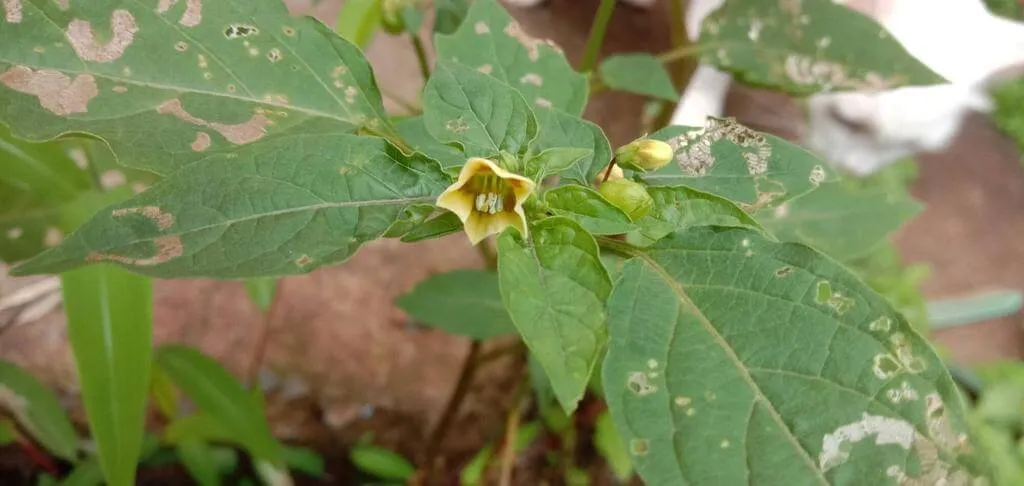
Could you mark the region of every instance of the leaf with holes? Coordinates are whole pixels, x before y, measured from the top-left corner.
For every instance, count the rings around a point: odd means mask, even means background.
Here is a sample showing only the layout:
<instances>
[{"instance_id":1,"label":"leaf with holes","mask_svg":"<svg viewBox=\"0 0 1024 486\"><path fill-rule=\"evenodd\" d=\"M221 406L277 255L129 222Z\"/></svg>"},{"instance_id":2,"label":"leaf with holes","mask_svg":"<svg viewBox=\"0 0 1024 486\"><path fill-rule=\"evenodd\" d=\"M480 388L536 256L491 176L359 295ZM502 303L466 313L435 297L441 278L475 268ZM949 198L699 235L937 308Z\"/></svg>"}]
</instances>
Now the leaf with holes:
<instances>
[{"instance_id":1,"label":"leaf with holes","mask_svg":"<svg viewBox=\"0 0 1024 486\"><path fill-rule=\"evenodd\" d=\"M519 91L530 105L545 108L553 107L575 115L581 114L587 99L587 82L585 77L573 70L559 48L552 43L531 37L501 6L496 0L475 0L472 4L467 15L453 35L437 35L435 41L439 59L455 61L510 85Z\"/></svg>"},{"instance_id":2,"label":"leaf with holes","mask_svg":"<svg viewBox=\"0 0 1024 486\"><path fill-rule=\"evenodd\" d=\"M454 334L484 340L503 335L514 333L515 329L501 299L497 275L491 272L476 270L457 270L451 272L435 275L421 282L411 291L399 297L395 304L418 321Z\"/></svg>"},{"instance_id":3,"label":"leaf with holes","mask_svg":"<svg viewBox=\"0 0 1024 486\"><path fill-rule=\"evenodd\" d=\"M673 85L671 78L661 61L649 54L641 53L608 56L602 61L599 69L601 81L611 89L621 91L633 93L678 103L679 95Z\"/></svg>"},{"instance_id":4,"label":"leaf with holes","mask_svg":"<svg viewBox=\"0 0 1024 486\"><path fill-rule=\"evenodd\" d=\"M584 391L606 341L604 302L611 288L610 278L600 260L597 244L589 233L578 224L567 218L554 217L541 220L532 227L529 241L520 240L510 232L503 233L498 240L498 272L502 298L519 333L548 376L553 390L566 413L574 410Z\"/></svg>"},{"instance_id":5,"label":"leaf with holes","mask_svg":"<svg viewBox=\"0 0 1024 486\"><path fill-rule=\"evenodd\" d=\"M124 164L165 174L214 153L228 152L264 139L320 133L345 133L359 127L392 134L370 66L355 47L312 18L291 18L279 0L239 2L161 0L157 5L114 2L31 2L14 0L6 2L6 21L0 24L0 51L0 121L13 125L16 135L39 141L70 132L88 132L106 139Z\"/></svg>"},{"instance_id":6,"label":"leaf with holes","mask_svg":"<svg viewBox=\"0 0 1024 486\"><path fill-rule=\"evenodd\" d=\"M502 151L523 155L538 132L537 121L531 109L520 94L506 84L457 63L441 60L437 65L425 88L423 121L429 134L443 144L457 143L462 146L465 154L471 156L492 156Z\"/></svg>"},{"instance_id":7,"label":"leaf with holes","mask_svg":"<svg viewBox=\"0 0 1024 486\"><path fill-rule=\"evenodd\" d=\"M675 162L658 171L643 175L644 180L653 185L683 185L729 199L747 211L752 212L765 207L774 207L783 202L811 191L821 183L835 180L834 172L826 168L827 164L802 148L775 136L755 131L737 123L732 119L721 119L709 117L704 128L671 126L652 134L650 138L668 142L675 151Z\"/></svg>"},{"instance_id":8,"label":"leaf with holes","mask_svg":"<svg viewBox=\"0 0 1024 486\"><path fill-rule=\"evenodd\" d=\"M799 242L813 247L841 261L848 262L869 254L890 235L922 210L922 205L911 198L904 188L898 191L882 187L857 188L847 183L837 182L823 185L813 192L772 209L759 212L757 218L767 230L781 240Z\"/></svg>"},{"instance_id":9,"label":"leaf with holes","mask_svg":"<svg viewBox=\"0 0 1024 486\"><path fill-rule=\"evenodd\" d=\"M630 450L639 473L648 484L756 484L787 486L798 484L966 484L975 473L962 397L937 354L890 305L838 264L802 245L776 243L747 228L701 227L673 233L647 250L619 248L634 255L626 264L608 300L609 350L603 368L604 388L612 417Z\"/></svg>"},{"instance_id":10,"label":"leaf with holes","mask_svg":"<svg viewBox=\"0 0 1024 486\"><path fill-rule=\"evenodd\" d=\"M410 205L432 203L448 182L435 162L419 155L406 156L383 140L371 137L314 135L260 143L231 154L215 156L177 172L127 201L101 211L61 244L12 269L16 273L59 273L91 262L110 261L139 273L160 277L205 276L223 278L252 278L304 273L318 267L348 259L364 242L379 238Z\"/></svg>"},{"instance_id":11,"label":"leaf with holes","mask_svg":"<svg viewBox=\"0 0 1024 486\"><path fill-rule=\"evenodd\" d=\"M241 445L256 459L283 466L282 446L275 440L263 415L263 407L255 397L244 389L240 383L217 362L194 349L175 345L165 345L156 351L155 362L202 412L203 416L212 420L235 442Z\"/></svg>"},{"instance_id":12,"label":"leaf with holes","mask_svg":"<svg viewBox=\"0 0 1024 486\"><path fill-rule=\"evenodd\" d=\"M77 462L79 439L66 413L54 393L28 373L14 364L0 360L0 409L13 418L29 435L31 439L39 443L56 456L72 462Z\"/></svg>"},{"instance_id":13,"label":"leaf with holes","mask_svg":"<svg viewBox=\"0 0 1024 486\"><path fill-rule=\"evenodd\" d=\"M779 2L766 2L762 0L727 0L723 6L709 15L702 24L700 42L704 48L702 60L731 73L744 82L781 90L794 94L808 94L821 91L888 89L908 85L927 85L943 83L944 79L908 53L884 28L871 19L833 0L787 0Z\"/></svg>"}]
</instances>

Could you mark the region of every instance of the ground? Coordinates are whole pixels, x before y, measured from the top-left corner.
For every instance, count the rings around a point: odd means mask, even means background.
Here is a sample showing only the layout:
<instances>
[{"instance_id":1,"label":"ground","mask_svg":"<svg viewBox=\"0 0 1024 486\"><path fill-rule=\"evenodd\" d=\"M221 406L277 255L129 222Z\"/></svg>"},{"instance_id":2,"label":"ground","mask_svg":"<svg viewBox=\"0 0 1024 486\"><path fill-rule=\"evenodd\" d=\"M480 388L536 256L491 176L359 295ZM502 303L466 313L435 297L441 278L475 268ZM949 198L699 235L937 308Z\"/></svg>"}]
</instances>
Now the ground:
<instances>
[{"instance_id":1,"label":"ground","mask_svg":"<svg viewBox=\"0 0 1024 486\"><path fill-rule=\"evenodd\" d=\"M414 327L391 302L429 274L480 265L480 260L461 233L438 240L412 245L389 240L367 245L348 263L283 281L281 303L269 322L269 348L260 366L265 384L274 389L270 407L276 431L283 439L316 444L326 451L338 451L371 429L377 440L413 457L423 447L428 429L439 416L470 344L464 339ZM928 208L897 235L897 242L907 262L928 262L934 270L924 289L929 298L949 297L994 287L1024 288L1024 181L1017 148L983 116L971 117L959 139L946 151L920 157L920 176L912 191ZM156 286L155 332L157 343L180 342L198 346L242 376L250 374L263 321L239 283L202 280L159 281ZM77 390L62 315L59 311L0 334L0 357L24 364L58 389L74 405ZM512 381L510 363L499 360L487 367L475 386L445 449L459 456L470 452L485 441L500 435ZM546 8L511 11L531 34L556 40L574 63L580 55L597 0L552 0ZM938 338L960 361L975 362L1001 356L1024 356L1020 316L942 333ZM650 12L620 6L610 28L605 53L636 51L660 52L669 44L663 7ZM406 39L379 36L367 51L386 95L415 100L420 80L416 63ZM751 124L791 136L799 132L792 104L777 96L747 89L733 89L728 111ZM615 145L639 135L642 98L606 92L597 96L585 115L604 127ZM326 0L314 7L298 0L291 1L296 11L312 11L330 24L339 6ZM0 296L32 280L0 279Z\"/></svg>"}]
</instances>

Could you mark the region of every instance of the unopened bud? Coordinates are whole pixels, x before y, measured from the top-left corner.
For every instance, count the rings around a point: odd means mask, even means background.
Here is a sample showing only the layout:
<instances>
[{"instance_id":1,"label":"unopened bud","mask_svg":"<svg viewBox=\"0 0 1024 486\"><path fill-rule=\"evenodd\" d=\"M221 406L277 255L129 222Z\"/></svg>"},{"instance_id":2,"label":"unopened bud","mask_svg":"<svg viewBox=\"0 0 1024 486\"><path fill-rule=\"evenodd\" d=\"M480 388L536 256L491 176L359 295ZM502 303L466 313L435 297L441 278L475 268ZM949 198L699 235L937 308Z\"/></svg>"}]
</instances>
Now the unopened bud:
<instances>
[{"instance_id":1,"label":"unopened bud","mask_svg":"<svg viewBox=\"0 0 1024 486\"><path fill-rule=\"evenodd\" d=\"M653 209L654 201L643 185L628 179L618 179L604 182L599 188L599 193L610 202L629 216L631 220L637 221L643 218Z\"/></svg>"},{"instance_id":2,"label":"unopened bud","mask_svg":"<svg viewBox=\"0 0 1024 486\"><path fill-rule=\"evenodd\" d=\"M407 4L407 0L382 0L380 4L381 12L381 26L389 33L395 35L402 33L405 29L405 20L403 16L403 11Z\"/></svg>"},{"instance_id":3,"label":"unopened bud","mask_svg":"<svg viewBox=\"0 0 1024 486\"><path fill-rule=\"evenodd\" d=\"M638 139L625 146L619 148L616 152L616 162L626 168L642 171L651 171L659 169L667 165L673 159L674 151L670 145L663 141L648 139Z\"/></svg>"},{"instance_id":4,"label":"unopened bud","mask_svg":"<svg viewBox=\"0 0 1024 486\"><path fill-rule=\"evenodd\" d=\"M624 175L623 170L617 165L612 165L610 174L608 171L610 169L607 167L605 168L596 175L594 182L599 185L606 180L610 181L615 180L623 179Z\"/></svg>"}]
</instances>

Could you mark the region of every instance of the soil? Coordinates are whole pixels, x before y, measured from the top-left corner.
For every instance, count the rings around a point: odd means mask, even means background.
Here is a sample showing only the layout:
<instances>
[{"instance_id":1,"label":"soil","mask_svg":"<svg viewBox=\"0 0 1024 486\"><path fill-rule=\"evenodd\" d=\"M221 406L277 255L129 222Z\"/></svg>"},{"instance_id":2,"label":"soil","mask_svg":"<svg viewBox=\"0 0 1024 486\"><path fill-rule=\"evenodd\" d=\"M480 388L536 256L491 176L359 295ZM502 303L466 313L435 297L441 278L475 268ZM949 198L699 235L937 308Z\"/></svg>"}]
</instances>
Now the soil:
<instances>
[{"instance_id":1,"label":"soil","mask_svg":"<svg viewBox=\"0 0 1024 486\"><path fill-rule=\"evenodd\" d=\"M275 432L287 442L311 444L322 450L333 469L332 484L348 484L353 473L344 460L346 448L371 430L376 443L417 458L452 389L470 343L464 339L416 327L391 302L428 275L482 264L461 233L442 239L411 245L388 240L367 245L348 263L282 281L280 303L267 324L269 345L256 374L252 366L264 322L240 283L205 280L160 281L156 283L155 336L157 343L176 342L197 346L242 376L262 375ZM1024 289L1024 177L1018 149L983 116L972 117L953 145L943 152L920 157L920 176L912 191L928 208L895 238L907 261L930 263L934 273L923 289L929 298L948 297L995 287ZM448 470L487 442L501 436L518 370L511 360L496 360L482 370L444 447ZM55 387L79 417L77 386L61 314L58 310L33 323L6 330L0 337L0 357L23 365ZM535 36L553 38L575 64L581 53L597 0L552 0L543 8L510 11ZM937 338L959 362L973 363L1001 356L1024 357L1021 315L938 334ZM609 29L605 53L638 51L661 52L668 46L667 9L662 5L648 12L620 5ZM385 95L416 100L421 79L407 39L379 35L367 51ZM729 115L792 139L800 130L789 101L775 94L734 87L728 105ZM605 128L614 145L624 143L639 135L643 98L619 93L601 93L587 109L586 116ZM288 0L295 12L312 12L329 24L337 16L338 1ZM31 280L0 278L0 296ZM541 453L520 466L525 471L544 461ZM17 451L0 450L0 458Z\"/></svg>"}]
</instances>

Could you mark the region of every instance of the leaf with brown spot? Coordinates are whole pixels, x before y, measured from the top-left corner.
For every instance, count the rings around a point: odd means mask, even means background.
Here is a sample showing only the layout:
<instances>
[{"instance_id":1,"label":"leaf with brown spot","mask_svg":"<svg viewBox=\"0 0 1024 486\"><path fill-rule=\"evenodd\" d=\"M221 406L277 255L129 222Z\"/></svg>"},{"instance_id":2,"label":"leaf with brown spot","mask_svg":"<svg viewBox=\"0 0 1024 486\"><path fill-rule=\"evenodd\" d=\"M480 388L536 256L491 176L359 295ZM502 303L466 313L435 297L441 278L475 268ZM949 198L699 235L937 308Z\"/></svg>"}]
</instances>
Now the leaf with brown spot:
<instances>
[{"instance_id":1,"label":"leaf with brown spot","mask_svg":"<svg viewBox=\"0 0 1024 486\"><path fill-rule=\"evenodd\" d=\"M291 17L279 0L228 2L201 0L161 0L150 5L101 2L32 2L5 0L3 4L7 18L17 14L19 22L0 21L0 116L0 123L8 124L19 138L42 141L70 132L86 132L107 140L122 163L164 175L203 157L282 136L300 136L310 133L352 133L358 126L391 137L395 132L387 117L370 67L358 49L313 19ZM195 135L198 130L206 133L209 141Z\"/></svg>"},{"instance_id":2,"label":"leaf with brown spot","mask_svg":"<svg viewBox=\"0 0 1024 486\"><path fill-rule=\"evenodd\" d=\"M450 181L437 162L418 153L408 157L380 138L349 135L324 134L274 139L248 145L232 153L216 154L177 172L125 202L101 211L60 244L11 270L17 274L58 273L93 262L112 262L136 272L164 278L187 277L245 278L306 273L318 267L347 260L363 243L380 237L414 205L432 203Z\"/></svg>"}]
</instances>

